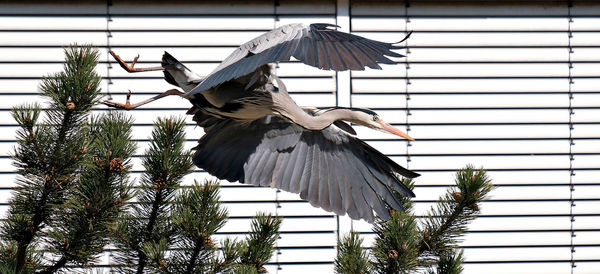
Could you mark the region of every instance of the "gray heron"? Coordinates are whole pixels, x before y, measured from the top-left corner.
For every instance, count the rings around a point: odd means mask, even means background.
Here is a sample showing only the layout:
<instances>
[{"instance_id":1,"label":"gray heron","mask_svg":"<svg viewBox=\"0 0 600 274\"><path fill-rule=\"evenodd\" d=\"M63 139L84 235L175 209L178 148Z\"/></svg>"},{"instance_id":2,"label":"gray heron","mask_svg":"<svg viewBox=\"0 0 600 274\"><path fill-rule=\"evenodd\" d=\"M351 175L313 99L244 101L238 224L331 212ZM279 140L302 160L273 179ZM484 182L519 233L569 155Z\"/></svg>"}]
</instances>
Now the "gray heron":
<instances>
[{"instance_id":1,"label":"gray heron","mask_svg":"<svg viewBox=\"0 0 600 274\"><path fill-rule=\"evenodd\" d=\"M270 64L295 58L309 65L327 70L362 70L366 67L380 69L379 63L394 64L385 56L404 57L391 50L402 48L394 43L385 43L338 31L330 24L289 24L270 31L240 46L208 75L204 77L195 74L167 52L163 56L161 66L148 68L134 68L137 58L129 65L113 52L111 53L123 68L130 72L163 70L166 81L184 90L171 89L143 102L130 104L128 96L125 104L106 101L106 105L126 109L132 109L168 95L178 95L188 99L193 105L187 113L194 115L194 121L205 129L205 134L199 140L193 159L195 164L217 178L260 186L268 186L299 194L312 205L337 214L372 222L376 214L385 221L390 217L388 209L402 210L402 204L393 192L397 192L406 197L414 197L414 193L401 182L398 175L413 178L420 175L402 167L386 156L355 136L356 132L347 121L412 140L408 135L384 122L377 113L367 109L338 107L322 110L299 107L289 95L283 82L275 75Z\"/></svg>"}]
</instances>

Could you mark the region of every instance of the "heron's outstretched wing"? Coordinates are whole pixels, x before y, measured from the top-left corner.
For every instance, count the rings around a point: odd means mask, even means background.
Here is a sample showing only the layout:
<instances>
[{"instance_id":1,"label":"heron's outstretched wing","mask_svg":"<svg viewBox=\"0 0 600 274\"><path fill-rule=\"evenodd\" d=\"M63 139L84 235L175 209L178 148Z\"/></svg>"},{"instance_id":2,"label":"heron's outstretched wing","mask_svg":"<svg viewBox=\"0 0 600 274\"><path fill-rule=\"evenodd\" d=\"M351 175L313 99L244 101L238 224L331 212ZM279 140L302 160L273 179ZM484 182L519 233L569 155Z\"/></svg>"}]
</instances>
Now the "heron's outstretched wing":
<instances>
[{"instance_id":1,"label":"heron's outstretched wing","mask_svg":"<svg viewBox=\"0 0 600 274\"><path fill-rule=\"evenodd\" d=\"M197 113L194 118L201 126L208 126L206 133L200 140L193 158L195 164L218 178L261 186L269 186L299 194L302 199L309 201L312 205L342 215L346 213L353 219L364 219L371 222L375 219L373 211L384 220L390 217L386 205L394 209L401 210L402 205L392 192L392 188L405 196L415 197L413 193L397 179L396 173L406 177L415 177L419 175L405 169L367 144L333 126L320 131L311 131L274 116L269 116L251 123L242 123L231 120L217 120L209 115Z\"/></svg>"},{"instance_id":2,"label":"heron's outstretched wing","mask_svg":"<svg viewBox=\"0 0 600 274\"><path fill-rule=\"evenodd\" d=\"M228 57L195 88L186 95L188 97L230 80L249 74L262 65L270 63L289 60L292 56L306 64L322 69L341 71L350 69L355 70L362 70L366 67L380 69L379 63L393 64L394 62L385 56L402 57L404 56L391 50L403 48L391 43L382 42L335 30L331 24L312 24L308 26L296 23L283 26L266 33L240 46Z\"/></svg>"}]
</instances>

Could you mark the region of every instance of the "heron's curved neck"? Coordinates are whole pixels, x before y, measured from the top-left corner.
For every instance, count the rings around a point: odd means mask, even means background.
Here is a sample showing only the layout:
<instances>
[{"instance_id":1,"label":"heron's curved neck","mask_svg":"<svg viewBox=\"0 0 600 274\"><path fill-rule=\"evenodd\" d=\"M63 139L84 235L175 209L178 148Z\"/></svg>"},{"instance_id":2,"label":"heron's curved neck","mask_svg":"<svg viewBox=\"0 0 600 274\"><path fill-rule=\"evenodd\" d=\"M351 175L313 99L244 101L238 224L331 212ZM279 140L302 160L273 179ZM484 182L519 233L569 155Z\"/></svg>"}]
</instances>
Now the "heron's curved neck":
<instances>
[{"instance_id":1,"label":"heron's curved neck","mask_svg":"<svg viewBox=\"0 0 600 274\"><path fill-rule=\"evenodd\" d=\"M337 120L345 120L351 122L359 120L353 110L343 108L333 109L316 116L311 115L307 113L295 103L295 102L289 95L283 83L279 79L275 77L280 87L280 92L272 93L273 109L272 110L295 123L309 130L321 130L327 127Z\"/></svg>"},{"instance_id":2,"label":"heron's curved neck","mask_svg":"<svg viewBox=\"0 0 600 274\"><path fill-rule=\"evenodd\" d=\"M295 123L307 129L314 130L321 130L327 127L337 120L354 121L356 120L352 111L347 109L336 109L330 110L321 114L317 116L313 116L303 111L302 109L298 108L299 112L295 111L292 115L292 113L284 114L287 118L292 120Z\"/></svg>"}]
</instances>

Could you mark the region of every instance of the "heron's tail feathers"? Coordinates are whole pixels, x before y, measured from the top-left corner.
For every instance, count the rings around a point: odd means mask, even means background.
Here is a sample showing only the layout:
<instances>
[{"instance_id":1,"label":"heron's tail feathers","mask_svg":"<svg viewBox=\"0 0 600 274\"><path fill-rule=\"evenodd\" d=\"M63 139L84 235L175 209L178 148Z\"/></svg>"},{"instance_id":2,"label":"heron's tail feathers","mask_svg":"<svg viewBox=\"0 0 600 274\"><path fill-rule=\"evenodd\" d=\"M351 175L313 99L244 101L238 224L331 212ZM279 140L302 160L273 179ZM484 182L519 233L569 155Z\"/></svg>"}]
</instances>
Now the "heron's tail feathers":
<instances>
[{"instance_id":1,"label":"heron's tail feathers","mask_svg":"<svg viewBox=\"0 0 600 274\"><path fill-rule=\"evenodd\" d=\"M192 71L167 52L164 52L161 64L165 70L164 71L164 76L166 81L173 85L177 86L181 88L186 92L188 92L194 88L197 84L201 82L203 78Z\"/></svg>"}]
</instances>

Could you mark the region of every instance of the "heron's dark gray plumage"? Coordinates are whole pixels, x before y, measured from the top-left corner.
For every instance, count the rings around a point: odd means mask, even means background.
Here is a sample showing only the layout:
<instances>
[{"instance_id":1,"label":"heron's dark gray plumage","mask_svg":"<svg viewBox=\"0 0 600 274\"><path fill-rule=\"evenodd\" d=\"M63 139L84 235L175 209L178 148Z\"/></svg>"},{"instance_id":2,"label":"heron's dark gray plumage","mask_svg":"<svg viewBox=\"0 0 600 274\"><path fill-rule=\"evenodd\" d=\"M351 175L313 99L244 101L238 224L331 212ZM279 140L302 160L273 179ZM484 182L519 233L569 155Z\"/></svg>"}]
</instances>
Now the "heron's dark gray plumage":
<instances>
[{"instance_id":1,"label":"heron's dark gray plumage","mask_svg":"<svg viewBox=\"0 0 600 274\"><path fill-rule=\"evenodd\" d=\"M352 219L374 220L373 210L383 219L390 218L386 205L397 210L403 209L399 200L393 195L392 190L396 190L404 196L414 197L413 193L399 181L397 175L416 178L417 174L402 167L361 140L340 130L334 125L319 131L308 130L275 116L268 116L250 123L246 123L229 119L223 120L202 112L198 112L193 119L201 126L205 127L205 135L200 139L193 158L195 164L218 178L261 186L269 186L300 194L301 198L309 201L312 205L342 215L346 212Z\"/></svg>"},{"instance_id":2,"label":"heron's dark gray plumage","mask_svg":"<svg viewBox=\"0 0 600 274\"><path fill-rule=\"evenodd\" d=\"M115 54L111 52L124 68L131 72L163 70L167 81L185 91L170 90L138 104L106 102L107 105L131 109L165 96L176 94L188 99L194 105L188 112L206 132L199 140L193 160L196 165L218 178L260 186L269 186L300 194L301 198L308 201L314 206L342 215L347 213L351 218L373 221L376 214L383 219L390 218L388 208L402 210L402 205L393 192L397 192L406 197L414 197L414 193L400 181L398 176L413 178L420 175L402 167L386 156L358 138L352 126L344 121L360 124L378 130L384 131L412 140L408 135L386 123L375 112L366 109L337 107L323 110L299 107L289 95L283 82L275 75L270 63L289 60L293 57L309 65L323 69L342 70L361 70L366 67L379 68L378 63L395 63L386 57L404 57L392 50L402 48L391 43L385 43L338 31L330 24L289 24L266 33L240 46L207 76L203 77L194 73L165 51L161 67L136 69L126 64Z\"/></svg>"}]
</instances>

